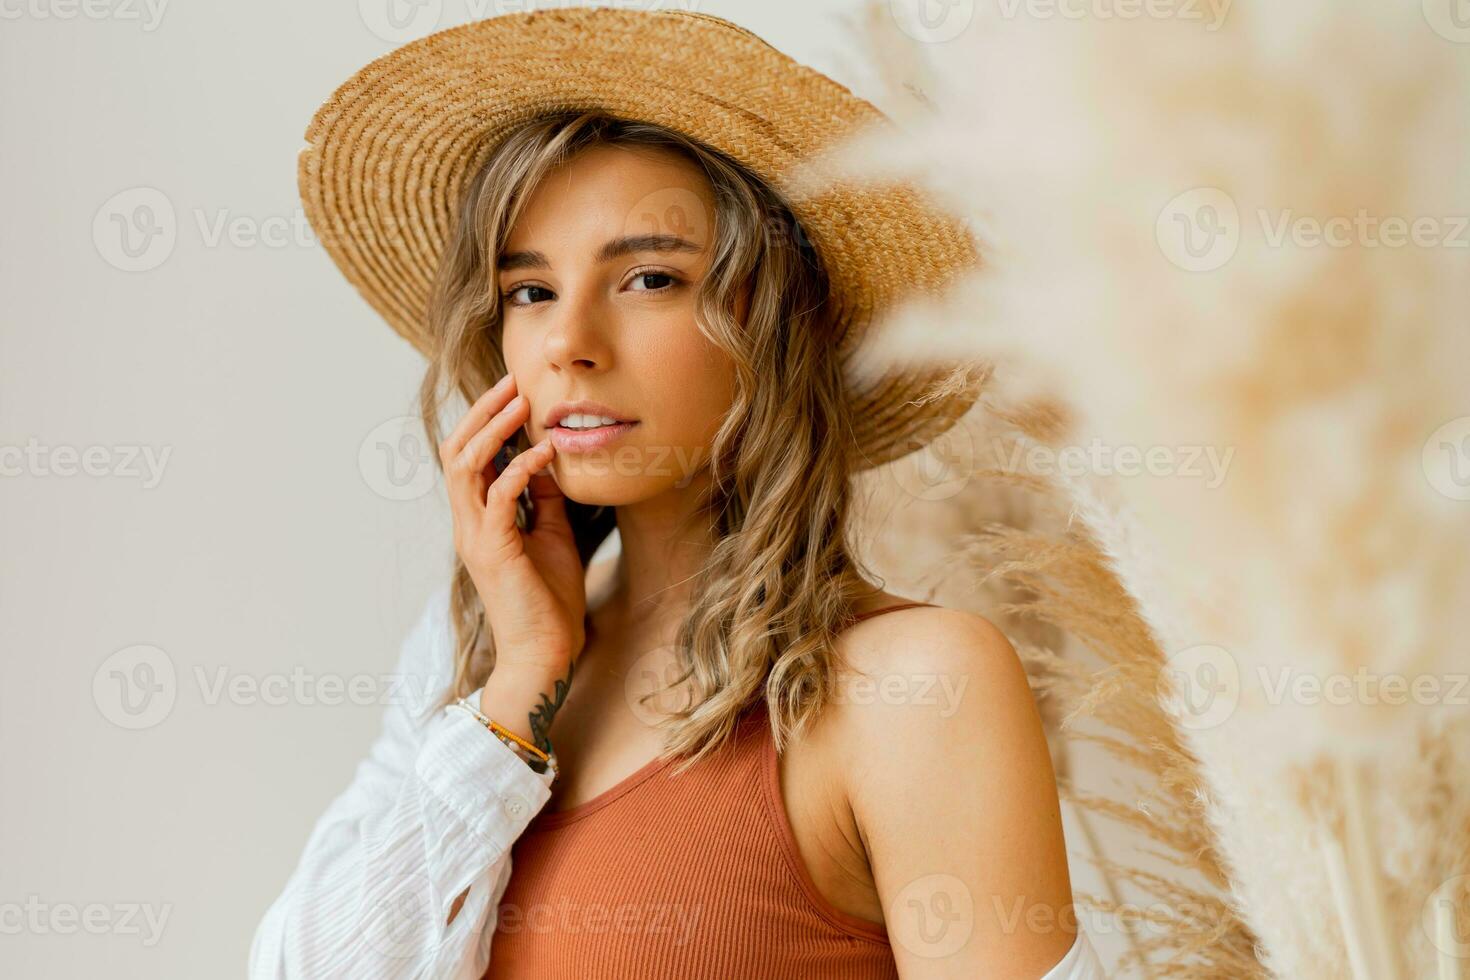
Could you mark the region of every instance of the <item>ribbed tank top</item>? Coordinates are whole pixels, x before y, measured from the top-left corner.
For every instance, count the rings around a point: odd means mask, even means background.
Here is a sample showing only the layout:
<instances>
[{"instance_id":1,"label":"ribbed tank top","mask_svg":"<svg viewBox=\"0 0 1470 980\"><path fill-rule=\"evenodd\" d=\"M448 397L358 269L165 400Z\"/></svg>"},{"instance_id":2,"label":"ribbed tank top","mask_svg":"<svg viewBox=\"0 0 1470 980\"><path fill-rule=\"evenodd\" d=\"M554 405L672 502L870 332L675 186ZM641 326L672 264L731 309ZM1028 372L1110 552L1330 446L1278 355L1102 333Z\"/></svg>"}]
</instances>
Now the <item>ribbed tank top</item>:
<instances>
[{"instance_id":1,"label":"ribbed tank top","mask_svg":"<svg viewBox=\"0 0 1470 980\"><path fill-rule=\"evenodd\" d=\"M540 811L512 848L512 875L501 901L485 980L708 980L712 978L761 978L765 980L893 980L898 974L885 927L835 909L818 891L800 855L782 800L776 749L763 700L742 714L733 740L680 775L669 772L678 759L654 759L606 791L566 811ZM855 616L855 620L930 603L906 602Z\"/></svg>"}]
</instances>

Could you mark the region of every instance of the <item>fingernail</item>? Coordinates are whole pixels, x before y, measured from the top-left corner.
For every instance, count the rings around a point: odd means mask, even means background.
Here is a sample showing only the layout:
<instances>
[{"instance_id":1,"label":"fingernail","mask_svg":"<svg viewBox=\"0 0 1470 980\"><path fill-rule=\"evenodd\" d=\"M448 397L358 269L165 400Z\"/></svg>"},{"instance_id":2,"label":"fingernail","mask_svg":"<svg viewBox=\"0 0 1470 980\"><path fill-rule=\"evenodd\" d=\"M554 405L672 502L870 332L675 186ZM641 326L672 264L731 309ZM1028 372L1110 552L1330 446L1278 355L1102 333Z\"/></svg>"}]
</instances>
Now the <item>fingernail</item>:
<instances>
[{"instance_id":1,"label":"fingernail","mask_svg":"<svg viewBox=\"0 0 1470 980\"><path fill-rule=\"evenodd\" d=\"M493 390L498 391L504 390L512 379L512 375L508 373L493 386Z\"/></svg>"}]
</instances>

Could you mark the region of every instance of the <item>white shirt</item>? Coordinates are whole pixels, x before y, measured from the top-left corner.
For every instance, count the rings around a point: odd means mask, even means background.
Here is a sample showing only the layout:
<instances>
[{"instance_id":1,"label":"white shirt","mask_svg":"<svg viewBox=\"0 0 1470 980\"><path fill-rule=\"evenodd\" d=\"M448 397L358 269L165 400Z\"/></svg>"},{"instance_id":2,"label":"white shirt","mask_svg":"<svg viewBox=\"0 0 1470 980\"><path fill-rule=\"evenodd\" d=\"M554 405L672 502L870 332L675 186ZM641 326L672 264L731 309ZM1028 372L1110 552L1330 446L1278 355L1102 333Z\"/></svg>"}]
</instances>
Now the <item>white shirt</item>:
<instances>
[{"instance_id":1,"label":"white shirt","mask_svg":"<svg viewBox=\"0 0 1470 980\"><path fill-rule=\"evenodd\" d=\"M401 695L386 709L382 729L347 786L316 822L296 869L257 927L250 953L251 980L444 978L478 980L488 965L496 911L512 873L511 846L550 798L551 773L539 774L463 710L431 708L452 681L454 643L447 585L435 592L402 647L397 670ZM1103 980L1104 974L1085 932L1080 933L1066 956L1040 980ZM470 889L453 923L446 925L453 901Z\"/></svg>"}]
</instances>

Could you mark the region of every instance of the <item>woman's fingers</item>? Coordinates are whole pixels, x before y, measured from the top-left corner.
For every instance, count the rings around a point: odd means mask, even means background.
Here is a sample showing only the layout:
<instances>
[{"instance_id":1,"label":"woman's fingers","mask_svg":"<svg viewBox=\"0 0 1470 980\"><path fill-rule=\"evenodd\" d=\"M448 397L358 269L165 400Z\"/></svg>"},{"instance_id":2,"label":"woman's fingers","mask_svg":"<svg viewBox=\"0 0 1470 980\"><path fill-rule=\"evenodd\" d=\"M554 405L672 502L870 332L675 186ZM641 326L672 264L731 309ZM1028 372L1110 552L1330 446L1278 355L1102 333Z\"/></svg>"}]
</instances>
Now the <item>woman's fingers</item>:
<instances>
[{"instance_id":1,"label":"woman's fingers","mask_svg":"<svg viewBox=\"0 0 1470 980\"><path fill-rule=\"evenodd\" d=\"M502 447L529 418L529 402L523 395L517 395L478 432L469 440L456 459L455 465L464 472L477 475L485 473L492 460Z\"/></svg>"},{"instance_id":2,"label":"woman's fingers","mask_svg":"<svg viewBox=\"0 0 1470 980\"><path fill-rule=\"evenodd\" d=\"M494 538L497 545L509 544L512 537L521 533L515 522L516 500L529 484L531 477L545 468L555 455L554 446L549 437L516 456L491 484L486 494L485 505L485 534Z\"/></svg>"},{"instance_id":3,"label":"woman's fingers","mask_svg":"<svg viewBox=\"0 0 1470 980\"><path fill-rule=\"evenodd\" d=\"M560 531L568 522L566 510L566 499L552 475L544 467L529 479L529 492L536 509L536 522L533 531Z\"/></svg>"},{"instance_id":4,"label":"woman's fingers","mask_svg":"<svg viewBox=\"0 0 1470 980\"><path fill-rule=\"evenodd\" d=\"M487 484L496 479L495 473L489 472L493 458L529 415L529 405L525 396L517 395L504 405L473 435L456 456L444 460L444 469L452 508L464 514L467 519L476 519L483 506Z\"/></svg>"},{"instance_id":5,"label":"woman's fingers","mask_svg":"<svg viewBox=\"0 0 1470 980\"><path fill-rule=\"evenodd\" d=\"M517 394L514 376L509 373L476 400L450 434L441 443L439 447L441 461L447 467L452 460L457 457L472 437Z\"/></svg>"}]
</instances>

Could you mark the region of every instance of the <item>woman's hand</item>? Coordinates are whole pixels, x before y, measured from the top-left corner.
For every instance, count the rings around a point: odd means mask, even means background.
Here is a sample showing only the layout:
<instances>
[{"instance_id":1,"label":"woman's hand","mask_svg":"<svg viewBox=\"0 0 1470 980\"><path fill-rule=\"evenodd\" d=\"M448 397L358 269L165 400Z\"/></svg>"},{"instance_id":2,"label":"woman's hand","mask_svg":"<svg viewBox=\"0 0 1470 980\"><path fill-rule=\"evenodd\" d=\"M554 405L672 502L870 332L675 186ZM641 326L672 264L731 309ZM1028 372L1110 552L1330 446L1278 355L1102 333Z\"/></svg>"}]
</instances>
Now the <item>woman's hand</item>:
<instances>
[{"instance_id":1,"label":"woman's hand","mask_svg":"<svg viewBox=\"0 0 1470 980\"><path fill-rule=\"evenodd\" d=\"M529 400L518 394L514 377L509 374L480 397L439 447L453 516L455 547L481 597L496 648L495 673L537 680L565 678L585 645L585 574L567 515L564 496L546 470L556 451L549 437L519 455L497 474L493 458L529 417ZM533 530L524 533L515 522L517 498L529 486L536 512Z\"/></svg>"}]
</instances>

